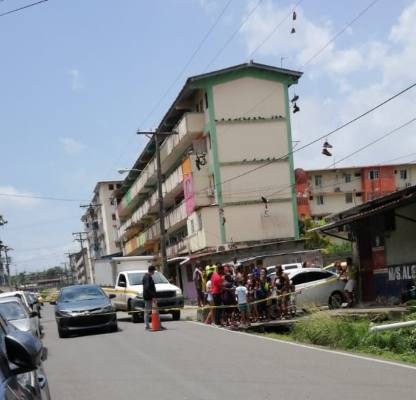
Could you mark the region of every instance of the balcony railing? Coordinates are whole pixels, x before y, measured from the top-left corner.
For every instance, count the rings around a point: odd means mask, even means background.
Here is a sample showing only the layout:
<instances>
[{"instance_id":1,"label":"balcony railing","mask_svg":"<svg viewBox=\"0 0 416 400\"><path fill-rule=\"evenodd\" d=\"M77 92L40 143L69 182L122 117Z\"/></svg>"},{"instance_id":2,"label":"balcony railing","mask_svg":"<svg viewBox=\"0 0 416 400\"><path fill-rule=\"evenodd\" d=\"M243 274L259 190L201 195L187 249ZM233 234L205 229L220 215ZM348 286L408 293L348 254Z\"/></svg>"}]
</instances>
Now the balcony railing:
<instances>
[{"instance_id":1,"label":"balcony railing","mask_svg":"<svg viewBox=\"0 0 416 400\"><path fill-rule=\"evenodd\" d=\"M171 256L186 252L188 251L188 241L187 237L176 243L169 246L167 246L166 251L168 257Z\"/></svg>"},{"instance_id":2,"label":"balcony railing","mask_svg":"<svg viewBox=\"0 0 416 400\"><path fill-rule=\"evenodd\" d=\"M158 195L156 190L150 196L143 204L143 205L136 210L133 215L122 224L119 229L119 236L122 237L126 234L128 229L133 225L139 223L141 219L147 215L151 210L156 212L159 210L155 208L158 204ZM182 168L178 167L165 181L162 186L162 192L166 193L165 198L169 197L170 192L175 196L178 194L174 192L178 190L178 188L182 191Z\"/></svg>"},{"instance_id":3,"label":"balcony railing","mask_svg":"<svg viewBox=\"0 0 416 400\"><path fill-rule=\"evenodd\" d=\"M148 228L141 233L130 240L125 244L125 254L129 254L137 248L144 246L146 242L149 242L158 240L160 236L160 227L159 220L158 220ZM180 205L165 215L165 229L167 230L171 228L174 228L180 224L185 222L187 218L185 202L182 202Z\"/></svg>"}]
</instances>

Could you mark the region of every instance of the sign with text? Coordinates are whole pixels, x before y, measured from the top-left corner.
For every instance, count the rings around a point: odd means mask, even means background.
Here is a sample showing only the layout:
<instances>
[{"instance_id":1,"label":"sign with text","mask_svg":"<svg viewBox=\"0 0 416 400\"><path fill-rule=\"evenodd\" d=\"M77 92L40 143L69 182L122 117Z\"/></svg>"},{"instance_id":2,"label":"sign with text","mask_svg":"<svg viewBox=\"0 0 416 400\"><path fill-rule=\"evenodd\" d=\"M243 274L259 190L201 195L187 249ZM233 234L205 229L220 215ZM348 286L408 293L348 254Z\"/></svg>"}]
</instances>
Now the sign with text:
<instances>
[{"instance_id":1,"label":"sign with text","mask_svg":"<svg viewBox=\"0 0 416 400\"><path fill-rule=\"evenodd\" d=\"M400 281L405 280L416 279L416 264L404 264L406 265L390 266L388 268L388 275L389 281Z\"/></svg>"}]
</instances>

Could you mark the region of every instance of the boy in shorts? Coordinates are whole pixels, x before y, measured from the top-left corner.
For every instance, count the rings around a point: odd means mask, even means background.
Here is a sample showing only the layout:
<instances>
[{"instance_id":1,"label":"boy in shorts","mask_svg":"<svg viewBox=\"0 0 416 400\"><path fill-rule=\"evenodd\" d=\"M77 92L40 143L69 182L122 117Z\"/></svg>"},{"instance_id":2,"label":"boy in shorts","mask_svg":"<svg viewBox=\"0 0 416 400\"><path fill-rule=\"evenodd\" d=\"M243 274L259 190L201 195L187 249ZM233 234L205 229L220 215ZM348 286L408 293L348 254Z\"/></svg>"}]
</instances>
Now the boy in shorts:
<instances>
[{"instance_id":1,"label":"boy in shorts","mask_svg":"<svg viewBox=\"0 0 416 400\"><path fill-rule=\"evenodd\" d=\"M237 288L235 290L236 295L238 304L238 308L240 312L241 316L241 320L243 327L250 326L250 324L248 321L248 316L247 309L248 311L247 296L248 292L247 287L243 286L243 281L239 279Z\"/></svg>"}]
</instances>

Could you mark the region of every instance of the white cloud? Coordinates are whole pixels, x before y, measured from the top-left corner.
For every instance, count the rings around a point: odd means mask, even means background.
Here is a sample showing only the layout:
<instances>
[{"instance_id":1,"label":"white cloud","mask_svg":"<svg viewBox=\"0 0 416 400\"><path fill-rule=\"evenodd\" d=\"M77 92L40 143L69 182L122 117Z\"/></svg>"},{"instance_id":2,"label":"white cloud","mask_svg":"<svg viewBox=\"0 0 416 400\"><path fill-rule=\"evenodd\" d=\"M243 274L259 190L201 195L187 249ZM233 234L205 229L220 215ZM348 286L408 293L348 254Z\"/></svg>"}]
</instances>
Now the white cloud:
<instances>
[{"instance_id":1,"label":"white cloud","mask_svg":"<svg viewBox=\"0 0 416 400\"><path fill-rule=\"evenodd\" d=\"M84 86L81 74L79 70L77 69L73 69L69 71L69 72L71 76L71 90L73 91L80 90L84 89Z\"/></svg>"},{"instance_id":2,"label":"white cloud","mask_svg":"<svg viewBox=\"0 0 416 400\"><path fill-rule=\"evenodd\" d=\"M79 142L72 138L60 138L60 143L64 145L65 150L70 154L72 155L76 155L80 153L84 150L86 146L83 143Z\"/></svg>"}]
</instances>

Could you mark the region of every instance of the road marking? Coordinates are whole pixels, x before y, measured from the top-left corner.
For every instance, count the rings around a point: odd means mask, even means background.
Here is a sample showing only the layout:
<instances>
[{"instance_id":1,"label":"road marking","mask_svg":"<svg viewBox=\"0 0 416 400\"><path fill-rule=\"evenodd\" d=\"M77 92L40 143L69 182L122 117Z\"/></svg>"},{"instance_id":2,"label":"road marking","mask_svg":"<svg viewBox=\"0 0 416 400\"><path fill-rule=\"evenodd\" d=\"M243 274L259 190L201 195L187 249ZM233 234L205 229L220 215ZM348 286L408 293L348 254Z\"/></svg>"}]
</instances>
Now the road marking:
<instances>
[{"instance_id":1,"label":"road marking","mask_svg":"<svg viewBox=\"0 0 416 400\"><path fill-rule=\"evenodd\" d=\"M400 367L413 370L416 370L416 366L414 366L392 361L373 358L367 356L363 356L355 354L351 354L346 352L321 348L317 346L310 345L275 339L262 336L239 331L222 328L215 327L214 325L202 324L200 322L190 321L186 321L194 324L207 326L215 329L219 331L224 331L232 333L246 335L252 337L263 339L290 345L309 349L317 351L325 352L358 359L375 362L388 365Z\"/></svg>"}]
</instances>

